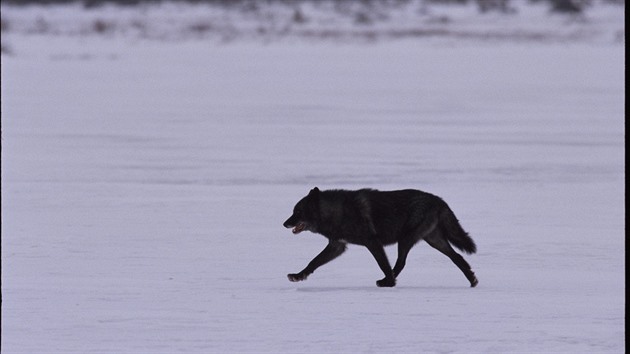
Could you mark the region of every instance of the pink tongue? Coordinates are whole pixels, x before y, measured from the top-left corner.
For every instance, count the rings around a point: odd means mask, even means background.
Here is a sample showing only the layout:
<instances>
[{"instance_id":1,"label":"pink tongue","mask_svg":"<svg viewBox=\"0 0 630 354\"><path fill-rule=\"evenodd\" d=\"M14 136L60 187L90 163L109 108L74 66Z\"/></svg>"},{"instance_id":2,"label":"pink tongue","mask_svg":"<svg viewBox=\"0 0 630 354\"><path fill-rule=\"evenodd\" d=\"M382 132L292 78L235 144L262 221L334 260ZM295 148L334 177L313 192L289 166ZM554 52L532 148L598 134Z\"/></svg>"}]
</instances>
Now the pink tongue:
<instances>
[{"instance_id":1,"label":"pink tongue","mask_svg":"<svg viewBox=\"0 0 630 354\"><path fill-rule=\"evenodd\" d=\"M305 227L304 224L300 223L297 223L299 224L295 226L292 231L295 234L297 234L303 231Z\"/></svg>"}]
</instances>

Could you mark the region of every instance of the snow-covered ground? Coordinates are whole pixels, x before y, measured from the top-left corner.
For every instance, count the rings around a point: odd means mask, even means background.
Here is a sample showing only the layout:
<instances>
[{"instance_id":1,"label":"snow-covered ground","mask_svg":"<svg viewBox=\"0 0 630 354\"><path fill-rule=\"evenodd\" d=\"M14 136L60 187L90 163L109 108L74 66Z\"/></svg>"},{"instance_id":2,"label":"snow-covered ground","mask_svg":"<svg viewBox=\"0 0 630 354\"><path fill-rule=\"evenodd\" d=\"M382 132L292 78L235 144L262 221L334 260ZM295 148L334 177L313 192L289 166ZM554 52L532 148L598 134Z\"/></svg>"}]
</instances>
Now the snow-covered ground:
<instances>
[{"instance_id":1,"label":"snow-covered ground","mask_svg":"<svg viewBox=\"0 0 630 354\"><path fill-rule=\"evenodd\" d=\"M130 36L28 34L14 28L1 37L11 50L2 56L2 353L174 353L279 352L294 353L349 352L496 353L519 352L617 353L625 351L624 200L624 45L607 36L575 41L490 41L450 38L411 38L370 42L278 40L267 44L252 38L224 43L201 37L167 41ZM305 232L297 236L282 227L295 202L313 188L418 188L444 197L478 245L478 254L467 256L481 283L472 289L459 270L445 257L421 242L413 249L396 288L377 288L374 282L383 275L367 250L357 246L301 283L289 283L285 274L301 270L325 245L325 238ZM15 24L21 17L3 8L3 16ZM623 22L609 22L608 34L623 28ZM396 257L396 247L388 247L390 260Z\"/></svg>"}]
</instances>

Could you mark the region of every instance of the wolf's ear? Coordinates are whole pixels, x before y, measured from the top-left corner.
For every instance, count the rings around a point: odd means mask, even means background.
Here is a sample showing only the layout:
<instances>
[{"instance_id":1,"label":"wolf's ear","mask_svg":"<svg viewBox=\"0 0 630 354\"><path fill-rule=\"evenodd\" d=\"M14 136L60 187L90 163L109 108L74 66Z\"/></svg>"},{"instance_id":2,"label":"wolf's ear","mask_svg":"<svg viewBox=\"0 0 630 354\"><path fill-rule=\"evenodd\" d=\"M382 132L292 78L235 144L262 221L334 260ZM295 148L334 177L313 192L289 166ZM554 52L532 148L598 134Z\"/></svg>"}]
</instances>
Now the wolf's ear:
<instances>
[{"instance_id":1,"label":"wolf's ear","mask_svg":"<svg viewBox=\"0 0 630 354\"><path fill-rule=\"evenodd\" d=\"M319 199L320 190L316 187L309 192L308 196L309 200L316 201L320 200Z\"/></svg>"}]
</instances>

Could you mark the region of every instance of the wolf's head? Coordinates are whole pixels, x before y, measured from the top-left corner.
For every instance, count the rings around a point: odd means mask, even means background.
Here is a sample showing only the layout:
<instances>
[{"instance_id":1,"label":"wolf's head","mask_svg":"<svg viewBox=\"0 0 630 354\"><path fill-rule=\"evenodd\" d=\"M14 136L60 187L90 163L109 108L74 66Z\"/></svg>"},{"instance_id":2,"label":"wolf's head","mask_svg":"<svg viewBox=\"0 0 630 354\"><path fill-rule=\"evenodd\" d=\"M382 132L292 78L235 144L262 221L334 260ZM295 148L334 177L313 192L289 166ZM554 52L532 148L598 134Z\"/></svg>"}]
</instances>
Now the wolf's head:
<instances>
[{"instance_id":1,"label":"wolf's head","mask_svg":"<svg viewBox=\"0 0 630 354\"><path fill-rule=\"evenodd\" d=\"M297 234L305 230L313 232L317 232L318 226L318 220L320 219L319 210L319 198L320 190L316 187L310 191L308 195L300 200L295 206L293 210L293 214L283 223L284 227L289 228L293 228L292 233Z\"/></svg>"}]
</instances>

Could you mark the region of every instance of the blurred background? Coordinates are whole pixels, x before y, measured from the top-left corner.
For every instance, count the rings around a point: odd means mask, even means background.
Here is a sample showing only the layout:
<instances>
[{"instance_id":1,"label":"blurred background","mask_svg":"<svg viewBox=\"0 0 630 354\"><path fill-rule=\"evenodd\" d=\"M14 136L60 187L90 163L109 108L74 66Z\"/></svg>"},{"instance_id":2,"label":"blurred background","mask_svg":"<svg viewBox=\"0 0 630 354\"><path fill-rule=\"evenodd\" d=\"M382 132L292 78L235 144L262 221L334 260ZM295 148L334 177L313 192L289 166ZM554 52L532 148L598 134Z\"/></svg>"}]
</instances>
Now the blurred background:
<instances>
[{"instance_id":1,"label":"blurred background","mask_svg":"<svg viewBox=\"0 0 630 354\"><path fill-rule=\"evenodd\" d=\"M192 0L188 1L140 0L2 0L2 33L51 34L62 36L86 36L90 35L179 40L187 38L210 38L225 42L243 38L269 41L298 38L316 40L372 41L386 39L415 38L430 38L535 41L557 41L594 40L623 42L625 38L623 23L625 0L362 0L358 1L338 0ZM2 49L5 54L11 52L10 41L3 40Z\"/></svg>"}]
</instances>

